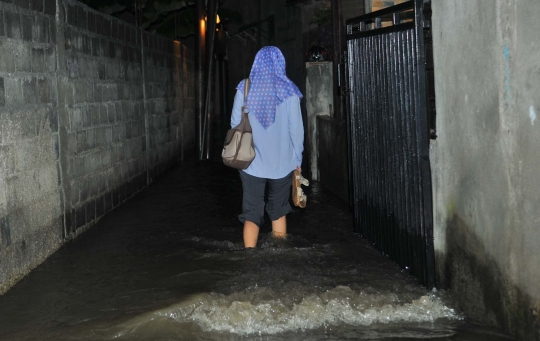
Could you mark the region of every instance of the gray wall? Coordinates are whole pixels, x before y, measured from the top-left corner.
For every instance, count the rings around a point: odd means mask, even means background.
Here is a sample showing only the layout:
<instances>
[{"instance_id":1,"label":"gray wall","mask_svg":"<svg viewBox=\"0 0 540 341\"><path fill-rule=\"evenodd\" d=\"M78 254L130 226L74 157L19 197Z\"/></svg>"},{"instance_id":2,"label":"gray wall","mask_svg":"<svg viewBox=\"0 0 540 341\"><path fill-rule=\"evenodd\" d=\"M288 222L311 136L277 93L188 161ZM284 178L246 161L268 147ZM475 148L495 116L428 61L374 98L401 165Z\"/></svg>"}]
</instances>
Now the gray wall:
<instances>
[{"instance_id":1,"label":"gray wall","mask_svg":"<svg viewBox=\"0 0 540 341\"><path fill-rule=\"evenodd\" d=\"M431 152L434 190L435 220L435 243L439 280L442 285L450 288L469 317L477 321L501 326L522 340L540 340L540 178L537 173L540 169L540 122L537 117L540 113L540 25L538 19L540 4L537 0L433 0L433 29L437 106L437 119L438 139L432 143Z\"/></svg>"},{"instance_id":2,"label":"gray wall","mask_svg":"<svg viewBox=\"0 0 540 341\"><path fill-rule=\"evenodd\" d=\"M0 293L4 292L65 242L91 226L101 217L150 183L164 171L192 153L195 146L193 78L194 54L178 43L147 34L141 40L141 33L134 27L69 0L0 1Z\"/></svg>"},{"instance_id":3,"label":"gray wall","mask_svg":"<svg viewBox=\"0 0 540 341\"><path fill-rule=\"evenodd\" d=\"M321 115L333 116L333 73L332 62L306 62L305 96L306 118L304 124L306 127L306 139L304 143L305 148L304 157L309 159L309 169L305 169L305 176L310 178L310 180L319 180L319 173L317 139L318 135L317 128L318 128L317 117Z\"/></svg>"}]
</instances>

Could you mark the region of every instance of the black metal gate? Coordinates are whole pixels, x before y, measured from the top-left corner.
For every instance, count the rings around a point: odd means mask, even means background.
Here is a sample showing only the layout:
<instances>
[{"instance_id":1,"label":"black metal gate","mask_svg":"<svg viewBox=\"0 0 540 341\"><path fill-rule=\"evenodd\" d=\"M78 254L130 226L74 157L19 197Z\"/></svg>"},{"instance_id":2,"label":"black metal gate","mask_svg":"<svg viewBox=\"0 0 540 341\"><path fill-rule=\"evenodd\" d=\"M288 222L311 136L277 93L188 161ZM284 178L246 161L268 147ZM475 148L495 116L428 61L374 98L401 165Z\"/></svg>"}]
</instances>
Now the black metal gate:
<instances>
[{"instance_id":1,"label":"black metal gate","mask_svg":"<svg viewBox=\"0 0 540 341\"><path fill-rule=\"evenodd\" d=\"M371 240L380 251L395 260L428 287L435 286L431 174L429 156L429 139L434 136L434 126L430 126L434 119L434 99L431 79L433 75L432 68L427 63L430 59L430 1L414 0L361 16L347 21L347 61L346 74L348 98L347 103L351 174L356 231Z\"/></svg>"}]
</instances>

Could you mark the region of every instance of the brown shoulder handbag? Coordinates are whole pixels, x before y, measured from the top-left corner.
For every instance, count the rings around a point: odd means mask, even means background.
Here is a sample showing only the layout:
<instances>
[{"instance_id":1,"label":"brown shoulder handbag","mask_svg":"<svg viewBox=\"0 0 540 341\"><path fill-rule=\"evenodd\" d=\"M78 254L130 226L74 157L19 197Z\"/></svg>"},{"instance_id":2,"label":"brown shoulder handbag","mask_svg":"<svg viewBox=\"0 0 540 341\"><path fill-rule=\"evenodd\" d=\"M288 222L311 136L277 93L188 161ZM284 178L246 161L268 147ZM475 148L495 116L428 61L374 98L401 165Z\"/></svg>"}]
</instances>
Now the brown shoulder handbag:
<instances>
[{"instance_id":1,"label":"brown shoulder handbag","mask_svg":"<svg viewBox=\"0 0 540 341\"><path fill-rule=\"evenodd\" d=\"M252 129L249 120L246 105L246 99L249 91L250 83L249 77L245 80L244 91L244 99L241 111L241 121L238 125L227 132L223 149L222 154L223 163L227 166L238 169L247 169L255 157L255 151L253 142Z\"/></svg>"}]
</instances>

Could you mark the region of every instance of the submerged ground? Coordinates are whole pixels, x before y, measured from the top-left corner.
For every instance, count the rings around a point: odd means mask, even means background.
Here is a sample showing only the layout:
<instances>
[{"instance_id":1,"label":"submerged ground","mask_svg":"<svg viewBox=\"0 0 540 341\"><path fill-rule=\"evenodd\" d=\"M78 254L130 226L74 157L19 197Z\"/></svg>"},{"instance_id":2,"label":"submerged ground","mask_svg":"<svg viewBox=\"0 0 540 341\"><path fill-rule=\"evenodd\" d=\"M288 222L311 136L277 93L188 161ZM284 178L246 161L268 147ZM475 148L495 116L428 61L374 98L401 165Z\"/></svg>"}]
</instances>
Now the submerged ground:
<instances>
[{"instance_id":1,"label":"submerged ground","mask_svg":"<svg viewBox=\"0 0 540 341\"><path fill-rule=\"evenodd\" d=\"M272 239L269 222L261 231L259 247L254 253L242 251L242 227L237 218L241 208L241 184L236 171L215 163L194 163L178 168L104 218L93 228L63 247L0 299L0 339L7 340L414 340L508 340L493 328L472 325L454 304L449 293L428 291L373 248L369 242L353 234L351 213L345 204L316 184L308 189L308 207L296 210L288 216L289 236L285 243Z\"/></svg>"}]
</instances>

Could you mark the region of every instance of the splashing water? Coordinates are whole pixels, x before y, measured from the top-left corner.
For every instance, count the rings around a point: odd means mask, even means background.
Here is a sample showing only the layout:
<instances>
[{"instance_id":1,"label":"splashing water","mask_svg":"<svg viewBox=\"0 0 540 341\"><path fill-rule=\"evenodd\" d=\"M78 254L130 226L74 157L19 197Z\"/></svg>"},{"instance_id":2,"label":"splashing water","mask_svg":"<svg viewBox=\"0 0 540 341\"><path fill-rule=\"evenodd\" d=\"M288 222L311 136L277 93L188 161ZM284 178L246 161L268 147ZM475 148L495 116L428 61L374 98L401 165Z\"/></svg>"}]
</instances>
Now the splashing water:
<instances>
[{"instance_id":1,"label":"splashing water","mask_svg":"<svg viewBox=\"0 0 540 341\"><path fill-rule=\"evenodd\" d=\"M408 303L400 302L397 296L385 294L376 295L357 292L346 286L339 286L318 295L313 294L303 298L297 303L286 302L298 300L286 293L277 293L268 287L251 287L239 292L228 295L209 293L195 295L182 302L137 318L124 325L123 330L116 336L123 336L153 321L157 317L168 317L171 323L196 323L205 331L214 331L227 332L244 336L254 334L276 334L291 331L304 331L332 325L337 326L345 324L356 326L367 326L378 323L384 324L402 322L412 323L433 322L440 318L451 319L462 319L453 309L447 307L436 295L422 296ZM276 297L287 296L284 300Z\"/></svg>"}]
</instances>

